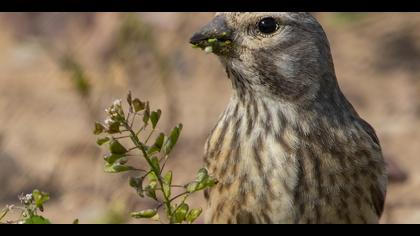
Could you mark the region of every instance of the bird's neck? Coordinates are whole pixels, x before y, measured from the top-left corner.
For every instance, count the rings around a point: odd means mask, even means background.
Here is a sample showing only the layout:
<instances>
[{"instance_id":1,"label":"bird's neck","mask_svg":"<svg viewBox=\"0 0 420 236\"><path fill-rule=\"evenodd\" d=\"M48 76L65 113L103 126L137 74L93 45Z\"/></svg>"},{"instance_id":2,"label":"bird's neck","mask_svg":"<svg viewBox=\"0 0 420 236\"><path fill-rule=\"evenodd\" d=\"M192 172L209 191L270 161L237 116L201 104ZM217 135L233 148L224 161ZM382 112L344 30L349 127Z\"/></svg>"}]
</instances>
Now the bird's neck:
<instances>
[{"instance_id":1,"label":"bird's neck","mask_svg":"<svg viewBox=\"0 0 420 236\"><path fill-rule=\"evenodd\" d=\"M310 86L296 82L296 78L283 77L274 79L267 79L269 76L264 77L265 79L254 77L253 73L243 72L240 73L231 66L227 66L226 71L228 76L231 81L233 90L233 94L228 107L225 112L227 116L238 107L238 109L244 111L240 114L246 114L254 119L254 122L259 122L270 121L271 118L276 119L284 118L286 123L297 129L307 130L305 126L317 126L317 122L325 122L335 125L351 124L354 120L359 118L357 113L341 91L336 78L334 71L320 75L315 79L317 83ZM277 81L275 86L271 86L266 80ZM275 91L271 90L275 87Z\"/></svg>"}]
</instances>

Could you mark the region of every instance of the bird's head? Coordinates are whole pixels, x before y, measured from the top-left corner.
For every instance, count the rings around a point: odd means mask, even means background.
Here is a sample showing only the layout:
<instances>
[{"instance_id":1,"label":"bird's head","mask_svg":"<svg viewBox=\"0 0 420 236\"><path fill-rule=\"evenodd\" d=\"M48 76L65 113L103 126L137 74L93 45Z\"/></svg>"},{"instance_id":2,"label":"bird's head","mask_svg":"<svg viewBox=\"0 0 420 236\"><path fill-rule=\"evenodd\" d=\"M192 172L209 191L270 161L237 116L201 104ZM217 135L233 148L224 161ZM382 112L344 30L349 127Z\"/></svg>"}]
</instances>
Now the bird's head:
<instances>
[{"instance_id":1,"label":"bird's head","mask_svg":"<svg viewBox=\"0 0 420 236\"><path fill-rule=\"evenodd\" d=\"M260 13L253 12L249 13L217 13L211 22L202 28L191 37L190 43L207 51L217 54L226 68L228 75L231 79L236 90L240 89L249 92L255 92L266 96L279 97L287 100L305 98L313 98L318 91L322 83L330 80L335 81L334 70L328 41L322 28L315 18L308 13L274 12L266 12Z\"/></svg>"}]
</instances>

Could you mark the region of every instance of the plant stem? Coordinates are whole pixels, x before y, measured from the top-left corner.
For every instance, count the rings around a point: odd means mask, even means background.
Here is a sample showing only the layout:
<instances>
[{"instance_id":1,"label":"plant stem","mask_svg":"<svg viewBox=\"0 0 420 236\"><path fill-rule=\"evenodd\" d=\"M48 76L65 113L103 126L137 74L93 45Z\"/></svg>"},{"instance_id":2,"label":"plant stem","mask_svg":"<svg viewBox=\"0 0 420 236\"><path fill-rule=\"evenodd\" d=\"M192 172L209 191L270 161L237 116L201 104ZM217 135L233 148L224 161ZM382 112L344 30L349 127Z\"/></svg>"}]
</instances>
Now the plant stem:
<instances>
[{"instance_id":1,"label":"plant stem","mask_svg":"<svg viewBox=\"0 0 420 236\"><path fill-rule=\"evenodd\" d=\"M164 159L164 161L161 168L160 173L162 173L168 159L168 156L166 155L160 160L159 161L159 162L163 161L161 160Z\"/></svg>"},{"instance_id":2,"label":"plant stem","mask_svg":"<svg viewBox=\"0 0 420 236\"><path fill-rule=\"evenodd\" d=\"M137 114L137 113L136 111L133 115L130 126L130 128L132 128L134 123L135 118ZM127 124L128 122L128 117L127 119Z\"/></svg>"},{"instance_id":3,"label":"plant stem","mask_svg":"<svg viewBox=\"0 0 420 236\"><path fill-rule=\"evenodd\" d=\"M185 192L181 193L177 195L169 200L171 202L184 195L189 194L189 192Z\"/></svg>"},{"instance_id":4,"label":"plant stem","mask_svg":"<svg viewBox=\"0 0 420 236\"><path fill-rule=\"evenodd\" d=\"M127 148L127 152L129 152L133 150L138 149L138 147L136 146L128 149ZM129 135L129 137L130 137L130 136ZM134 155L133 154L133 156L134 156Z\"/></svg>"},{"instance_id":5,"label":"plant stem","mask_svg":"<svg viewBox=\"0 0 420 236\"><path fill-rule=\"evenodd\" d=\"M172 185L169 187L178 188L186 188L184 186L180 185ZM163 190L160 188L156 188L156 190Z\"/></svg>"},{"instance_id":6,"label":"plant stem","mask_svg":"<svg viewBox=\"0 0 420 236\"><path fill-rule=\"evenodd\" d=\"M171 187L184 188L186 188L182 185L171 185Z\"/></svg>"},{"instance_id":7,"label":"plant stem","mask_svg":"<svg viewBox=\"0 0 420 236\"><path fill-rule=\"evenodd\" d=\"M155 130L155 128L153 128L149 134L145 141L145 144L147 144L147 143L154 132Z\"/></svg>"},{"instance_id":8,"label":"plant stem","mask_svg":"<svg viewBox=\"0 0 420 236\"><path fill-rule=\"evenodd\" d=\"M145 149L143 144L140 141L136 134L130 127L127 122L124 122L124 125L126 129L131 133L130 137L132 141L142 152L144 157L149 165L152 169L152 170L155 174L157 176L157 180L159 184L161 189L163 189L163 184L162 179L160 175L160 170L155 170L151 161ZM170 201L166 195L164 194L163 193L164 201L167 212L167 213L170 217L172 214L171 208Z\"/></svg>"},{"instance_id":9,"label":"plant stem","mask_svg":"<svg viewBox=\"0 0 420 236\"><path fill-rule=\"evenodd\" d=\"M142 130L143 131L146 127L146 125L144 125L136 132L136 136L138 136Z\"/></svg>"},{"instance_id":10,"label":"plant stem","mask_svg":"<svg viewBox=\"0 0 420 236\"><path fill-rule=\"evenodd\" d=\"M146 172L146 170L135 168L132 169L135 171Z\"/></svg>"},{"instance_id":11,"label":"plant stem","mask_svg":"<svg viewBox=\"0 0 420 236\"><path fill-rule=\"evenodd\" d=\"M129 119L131 114L132 113L128 112L126 119L127 124L129 121Z\"/></svg>"}]
</instances>

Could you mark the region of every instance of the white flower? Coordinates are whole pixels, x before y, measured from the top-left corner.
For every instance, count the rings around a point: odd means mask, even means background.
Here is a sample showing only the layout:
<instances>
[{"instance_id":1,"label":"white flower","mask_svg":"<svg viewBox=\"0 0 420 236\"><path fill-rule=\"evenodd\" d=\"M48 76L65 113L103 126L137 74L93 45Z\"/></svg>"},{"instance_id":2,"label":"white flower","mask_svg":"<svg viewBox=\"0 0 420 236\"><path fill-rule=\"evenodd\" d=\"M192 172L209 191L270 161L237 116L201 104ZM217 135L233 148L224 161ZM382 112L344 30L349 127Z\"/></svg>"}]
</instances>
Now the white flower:
<instances>
[{"instance_id":1,"label":"white flower","mask_svg":"<svg viewBox=\"0 0 420 236\"><path fill-rule=\"evenodd\" d=\"M32 199L32 194L27 194L26 193L25 198L29 200Z\"/></svg>"},{"instance_id":2,"label":"white flower","mask_svg":"<svg viewBox=\"0 0 420 236\"><path fill-rule=\"evenodd\" d=\"M122 100L120 99L116 99L115 101L114 99L113 106L117 107L121 107Z\"/></svg>"},{"instance_id":3,"label":"white flower","mask_svg":"<svg viewBox=\"0 0 420 236\"><path fill-rule=\"evenodd\" d=\"M108 117L104 122L106 127L109 128L109 127L114 121L110 118Z\"/></svg>"}]
</instances>

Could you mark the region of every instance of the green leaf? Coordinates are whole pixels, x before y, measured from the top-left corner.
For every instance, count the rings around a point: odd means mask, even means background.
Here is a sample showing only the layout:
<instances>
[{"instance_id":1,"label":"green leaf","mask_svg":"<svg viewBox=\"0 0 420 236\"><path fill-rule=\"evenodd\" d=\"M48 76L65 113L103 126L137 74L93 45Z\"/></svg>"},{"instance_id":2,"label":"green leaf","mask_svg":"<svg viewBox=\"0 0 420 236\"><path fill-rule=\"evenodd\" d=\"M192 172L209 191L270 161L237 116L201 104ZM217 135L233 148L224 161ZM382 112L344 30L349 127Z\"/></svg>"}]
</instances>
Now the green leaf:
<instances>
[{"instance_id":1,"label":"green leaf","mask_svg":"<svg viewBox=\"0 0 420 236\"><path fill-rule=\"evenodd\" d=\"M147 149L147 154L150 155L154 154L160 151L159 149L160 148L154 145L153 145Z\"/></svg>"},{"instance_id":2,"label":"green leaf","mask_svg":"<svg viewBox=\"0 0 420 236\"><path fill-rule=\"evenodd\" d=\"M137 212L132 212L131 215L133 218L150 218L154 217L157 213L157 210L155 209L146 209L148 210L144 210Z\"/></svg>"},{"instance_id":3,"label":"green leaf","mask_svg":"<svg viewBox=\"0 0 420 236\"><path fill-rule=\"evenodd\" d=\"M172 183L172 178L173 174L172 171L169 171L165 174L164 179L165 183L167 183L169 185L173 184Z\"/></svg>"},{"instance_id":4,"label":"green leaf","mask_svg":"<svg viewBox=\"0 0 420 236\"><path fill-rule=\"evenodd\" d=\"M196 181L189 186L189 190L187 185L187 190L190 191L194 192L197 191L210 187L213 187L216 183L217 185L217 180L214 178L208 175L208 171L204 168L201 168L198 172L197 174Z\"/></svg>"},{"instance_id":5,"label":"green leaf","mask_svg":"<svg viewBox=\"0 0 420 236\"><path fill-rule=\"evenodd\" d=\"M192 193L196 191L197 189L199 184L196 182L191 182L193 183L189 183L186 187L187 192Z\"/></svg>"},{"instance_id":6,"label":"green leaf","mask_svg":"<svg viewBox=\"0 0 420 236\"><path fill-rule=\"evenodd\" d=\"M206 181L205 183L206 187L211 187L215 186L218 182L215 178L209 176L209 177Z\"/></svg>"},{"instance_id":7,"label":"green leaf","mask_svg":"<svg viewBox=\"0 0 420 236\"><path fill-rule=\"evenodd\" d=\"M155 128L160 118L161 114L161 110L159 108L157 111L153 111L150 115L150 119L152 123L152 127Z\"/></svg>"},{"instance_id":8,"label":"green leaf","mask_svg":"<svg viewBox=\"0 0 420 236\"><path fill-rule=\"evenodd\" d=\"M150 147L147 150L147 154L150 155L161 151L164 140L165 137L163 133L160 133L156 139L154 144Z\"/></svg>"},{"instance_id":9,"label":"green leaf","mask_svg":"<svg viewBox=\"0 0 420 236\"><path fill-rule=\"evenodd\" d=\"M229 40L227 40L223 42L219 45L223 47L224 46L230 45L232 42Z\"/></svg>"},{"instance_id":10,"label":"green leaf","mask_svg":"<svg viewBox=\"0 0 420 236\"><path fill-rule=\"evenodd\" d=\"M133 107L135 112L138 112L144 109L145 107L145 103L141 101L137 98L135 98L132 102Z\"/></svg>"},{"instance_id":11,"label":"green leaf","mask_svg":"<svg viewBox=\"0 0 420 236\"><path fill-rule=\"evenodd\" d=\"M186 215L187 215L189 209L189 205L185 203L181 203L181 204L176 210L173 214L172 217L172 222L175 223L181 223L186 219Z\"/></svg>"},{"instance_id":12,"label":"green leaf","mask_svg":"<svg viewBox=\"0 0 420 236\"><path fill-rule=\"evenodd\" d=\"M208 177L208 173L207 169L203 168L202 168L198 171L197 175L196 180L197 178L197 182L201 182L208 178L209 176Z\"/></svg>"},{"instance_id":13,"label":"green leaf","mask_svg":"<svg viewBox=\"0 0 420 236\"><path fill-rule=\"evenodd\" d=\"M108 173L116 173L123 172L127 171L134 170L134 168L130 166L123 165L119 163L115 163L111 164L110 163L106 163L104 167L104 171Z\"/></svg>"},{"instance_id":14,"label":"green leaf","mask_svg":"<svg viewBox=\"0 0 420 236\"><path fill-rule=\"evenodd\" d=\"M173 148L176 144L181 132L183 126L181 125L183 124L179 124L179 125L173 128L170 134L166 140L163 147L164 152L166 155L170 153Z\"/></svg>"},{"instance_id":15,"label":"green leaf","mask_svg":"<svg viewBox=\"0 0 420 236\"><path fill-rule=\"evenodd\" d=\"M186 217L186 221L189 223L193 223L200 215L202 213L202 209L200 208L196 208L198 209L191 209L188 213Z\"/></svg>"},{"instance_id":16,"label":"green leaf","mask_svg":"<svg viewBox=\"0 0 420 236\"><path fill-rule=\"evenodd\" d=\"M214 186L217 182L216 180L208 175L208 171L204 168L201 168L198 172L197 174L196 181L195 181L191 183L186 186L186 190L190 193L194 192L199 191L208 187L210 187Z\"/></svg>"},{"instance_id":17,"label":"green leaf","mask_svg":"<svg viewBox=\"0 0 420 236\"><path fill-rule=\"evenodd\" d=\"M109 144L109 149L112 154L123 154L127 153L127 149L122 145L121 144L118 140L112 139L111 140Z\"/></svg>"},{"instance_id":18,"label":"green leaf","mask_svg":"<svg viewBox=\"0 0 420 236\"><path fill-rule=\"evenodd\" d=\"M150 219L154 221L160 221L160 217L158 213L156 215L151 218Z\"/></svg>"},{"instance_id":19,"label":"green leaf","mask_svg":"<svg viewBox=\"0 0 420 236\"><path fill-rule=\"evenodd\" d=\"M134 188L136 188L140 187L140 181L139 183L140 178L136 177L130 177L129 181L129 185Z\"/></svg>"},{"instance_id":20,"label":"green leaf","mask_svg":"<svg viewBox=\"0 0 420 236\"><path fill-rule=\"evenodd\" d=\"M79 219L75 219L72 224L79 224Z\"/></svg>"},{"instance_id":21,"label":"green leaf","mask_svg":"<svg viewBox=\"0 0 420 236\"><path fill-rule=\"evenodd\" d=\"M145 125L147 125L150 118L150 111L149 102L146 102L145 109L143 117L143 121Z\"/></svg>"},{"instance_id":22,"label":"green leaf","mask_svg":"<svg viewBox=\"0 0 420 236\"><path fill-rule=\"evenodd\" d=\"M109 141L111 139L107 137L103 137L105 138L98 138L96 142L99 146L100 146Z\"/></svg>"},{"instance_id":23,"label":"green leaf","mask_svg":"<svg viewBox=\"0 0 420 236\"><path fill-rule=\"evenodd\" d=\"M39 191L40 190L34 189L36 190L33 190L32 194L36 207L43 211L43 204L50 199L49 195L47 193Z\"/></svg>"},{"instance_id":24,"label":"green leaf","mask_svg":"<svg viewBox=\"0 0 420 236\"><path fill-rule=\"evenodd\" d=\"M202 190L206 188L212 187L218 183L219 182L215 179L210 177L201 182L197 182L195 181L191 183L190 183L185 187L187 191L187 192L191 193L196 192Z\"/></svg>"},{"instance_id":25,"label":"green leaf","mask_svg":"<svg viewBox=\"0 0 420 236\"><path fill-rule=\"evenodd\" d=\"M156 195L155 191L157 186L157 181L158 179L155 173L152 171L147 175L149 182L149 183L144 189L145 192L146 190L146 195L155 199L156 199Z\"/></svg>"},{"instance_id":26,"label":"green leaf","mask_svg":"<svg viewBox=\"0 0 420 236\"><path fill-rule=\"evenodd\" d=\"M120 133L120 123L116 121L112 123L111 123L108 128L107 132L110 134Z\"/></svg>"},{"instance_id":27,"label":"green leaf","mask_svg":"<svg viewBox=\"0 0 420 236\"><path fill-rule=\"evenodd\" d=\"M119 160L124 157L124 155L118 154L113 154L111 153L106 155L105 154L104 159L107 163L112 164L116 161Z\"/></svg>"},{"instance_id":28,"label":"green leaf","mask_svg":"<svg viewBox=\"0 0 420 236\"><path fill-rule=\"evenodd\" d=\"M47 219L41 216L35 215L29 218L24 221L24 224L51 224L51 222Z\"/></svg>"},{"instance_id":29,"label":"green leaf","mask_svg":"<svg viewBox=\"0 0 420 236\"><path fill-rule=\"evenodd\" d=\"M152 167L154 171L155 172L159 172L160 170L160 166L158 158L155 156L150 159L151 161Z\"/></svg>"},{"instance_id":30,"label":"green leaf","mask_svg":"<svg viewBox=\"0 0 420 236\"><path fill-rule=\"evenodd\" d=\"M156 172L151 171L147 176L149 180L149 182L157 181L158 178L157 177L155 173Z\"/></svg>"},{"instance_id":31,"label":"green leaf","mask_svg":"<svg viewBox=\"0 0 420 236\"><path fill-rule=\"evenodd\" d=\"M172 176L172 171L168 171L165 175L164 177L163 186L163 191L164 195L168 198L170 198L171 194L171 190Z\"/></svg>"},{"instance_id":32,"label":"green leaf","mask_svg":"<svg viewBox=\"0 0 420 236\"><path fill-rule=\"evenodd\" d=\"M95 126L93 132L95 135L99 135L100 134L105 130L105 127L101 124L99 122L95 122Z\"/></svg>"},{"instance_id":33,"label":"green leaf","mask_svg":"<svg viewBox=\"0 0 420 236\"><path fill-rule=\"evenodd\" d=\"M157 182L155 181L153 181L149 183L150 184L146 186L144 190L146 192L146 196L151 197L153 199L157 200L156 194L156 190Z\"/></svg>"},{"instance_id":34,"label":"green leaf","mask_svg":"<svg viewBox=\"0 0 420 236\"><path fill-rule=\"evenodd\" d=\"M143 191L143 187L144 177L131 177L129 183L130 186L136 189L138 195L143 198L144 196Z\"/></svg>"}]
</instances>

